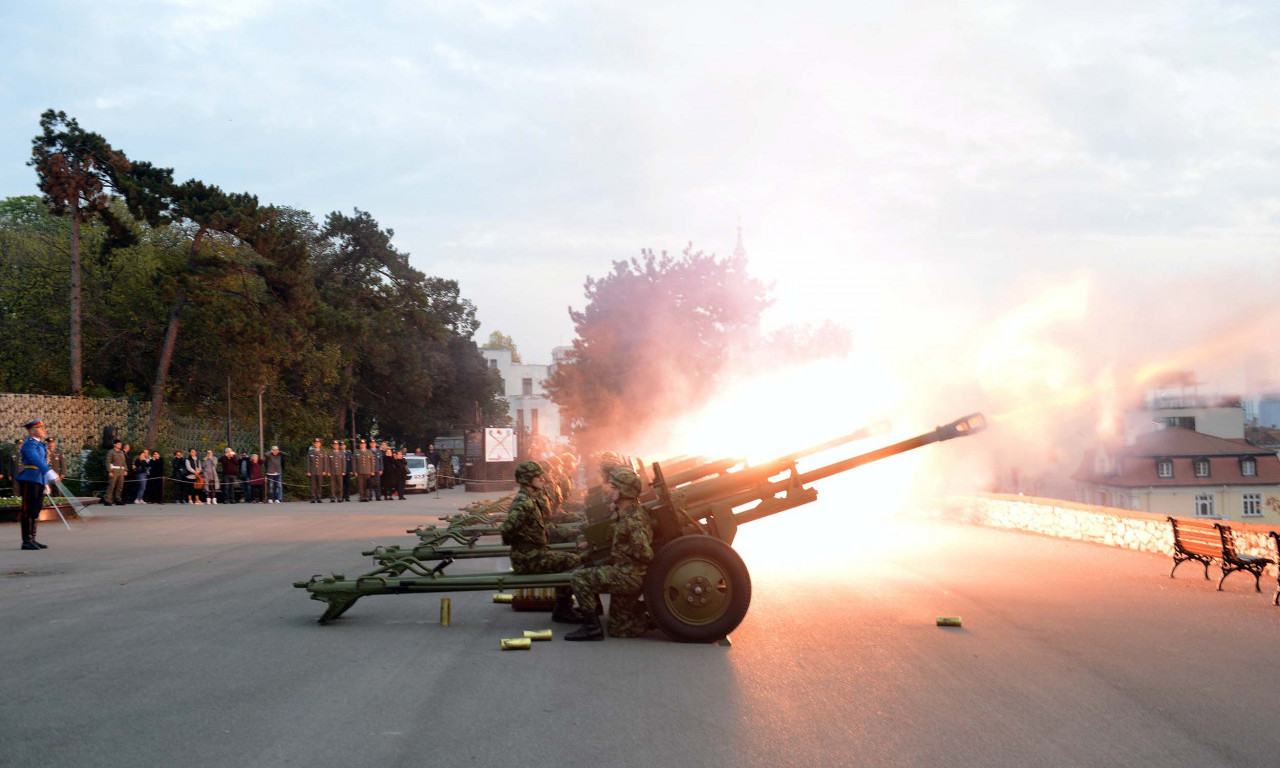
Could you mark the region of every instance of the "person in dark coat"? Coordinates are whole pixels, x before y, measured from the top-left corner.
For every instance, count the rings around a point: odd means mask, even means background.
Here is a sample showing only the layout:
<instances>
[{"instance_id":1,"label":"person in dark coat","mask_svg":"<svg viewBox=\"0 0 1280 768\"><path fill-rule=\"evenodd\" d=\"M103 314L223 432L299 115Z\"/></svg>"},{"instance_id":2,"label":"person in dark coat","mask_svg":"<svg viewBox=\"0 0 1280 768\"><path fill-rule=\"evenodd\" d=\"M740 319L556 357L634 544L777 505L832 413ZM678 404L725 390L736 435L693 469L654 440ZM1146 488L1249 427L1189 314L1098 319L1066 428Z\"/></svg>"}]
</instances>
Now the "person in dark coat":
<instances>
[{"instance_id":1,"label":"person in dark coat","mask_svg":"<svg viewBox=\"0 0 1280 768\"><path fill-rule=\"evenodd\" d=\"M152 450L149 462L148 474L147 501L154 504L163 505L165 500L164 488L165 470L165 464L163 458L158 450Z\"/></svg>"},{"instance_id":2,"label":"person in dark coat","mask_svg":"<svg viewBox=\"0 0 1280 768\"><path fill-rule=\"evenodd\" d=\"M186 497L188 493L186 487L184 466L185 464L185 459L181 450L175 450L174 456L170 460L171 465L170 470L173 483L173 497L175 502L179 504L186 504Z\"/></svg>"}]
</instances>

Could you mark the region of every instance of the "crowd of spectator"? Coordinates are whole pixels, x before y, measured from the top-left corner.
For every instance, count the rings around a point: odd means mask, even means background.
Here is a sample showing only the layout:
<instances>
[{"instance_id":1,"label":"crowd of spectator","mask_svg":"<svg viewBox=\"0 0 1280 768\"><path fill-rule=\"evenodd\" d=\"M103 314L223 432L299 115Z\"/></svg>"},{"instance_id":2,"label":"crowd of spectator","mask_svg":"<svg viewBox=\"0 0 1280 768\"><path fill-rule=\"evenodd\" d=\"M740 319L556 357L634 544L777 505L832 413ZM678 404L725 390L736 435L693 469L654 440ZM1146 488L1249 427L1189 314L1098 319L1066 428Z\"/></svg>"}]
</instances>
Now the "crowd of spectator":
<instances>
[{"instance_id":1,"label":"crowd of spectator","mask_svg":"<svg viewBox=\"0 0 1280 768\"><path fill-rule=\"evenodd\" d=\"M130 445L112 435L103 441L107 449L104 466L106 485L97 487L105 505L178 503L184 505L207 505L249 503L281 503L284 499L284 477L288 455L275 445L263 456L248 449L237 451L227 446L219 456L207 448L202 456L197 449L177 450L167 459L157 450L133 451ZM404 484L408 474L402 457L407 454L422 456L446 478L460 476L460 460L450 451L436 451L434 444L426 450L400 451L383 444L370 450L376 456L375 477L369 484L370 496L377 499L404 496ZM344 447L346 471L340 473L341 498L347 498L359 478L351 452ZM17 473L17 453L16 449L0 468L0 488L12 492L11 478ZM50 461L60 475L66 472L66 460L56 441L49 438ZM81 460L86 459L94 446L90 435L80 450ZM441 487L451 487L451 483L444 482Z\"/></svg>"}]
</instances>

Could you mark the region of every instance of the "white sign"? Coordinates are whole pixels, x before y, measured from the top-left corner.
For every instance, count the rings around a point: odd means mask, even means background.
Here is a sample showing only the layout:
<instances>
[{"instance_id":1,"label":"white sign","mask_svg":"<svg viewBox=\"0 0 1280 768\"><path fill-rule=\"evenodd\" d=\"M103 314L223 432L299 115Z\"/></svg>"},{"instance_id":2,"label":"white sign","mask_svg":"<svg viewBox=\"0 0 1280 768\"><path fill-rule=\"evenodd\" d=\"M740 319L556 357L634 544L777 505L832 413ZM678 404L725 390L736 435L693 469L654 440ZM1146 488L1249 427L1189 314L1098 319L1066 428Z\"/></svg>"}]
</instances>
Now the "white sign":
<instances>
[{"instance_id":1,"label":"white sign","mask_svg":"<svg viewBox=\"0 0 1280 768\"><path fill-rule=\"evenodd\" d=\"M514 430L510 428L485 428L485 452L486 462L509 462L515 460L516 452L516 439Z\"/></svg>"}]
</instances>

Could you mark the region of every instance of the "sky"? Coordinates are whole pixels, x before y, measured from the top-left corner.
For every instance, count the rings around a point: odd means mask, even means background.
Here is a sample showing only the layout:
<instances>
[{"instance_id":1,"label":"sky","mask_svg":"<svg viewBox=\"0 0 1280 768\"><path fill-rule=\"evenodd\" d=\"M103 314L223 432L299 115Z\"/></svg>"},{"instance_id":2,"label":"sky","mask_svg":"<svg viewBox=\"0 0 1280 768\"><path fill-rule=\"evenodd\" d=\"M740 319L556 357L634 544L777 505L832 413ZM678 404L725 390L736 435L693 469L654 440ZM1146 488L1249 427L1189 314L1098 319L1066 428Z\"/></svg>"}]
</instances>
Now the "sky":
<instances>
[{"instance_id":1,"label":"sky","mask_svg":"<svg viewBox=\"0 0 1280 768\"><path fill-rule=\"evenodd\" d=\"M1006 409L1131 387L1151 365L1185 365L1219 390L1280 385L1274 347L1280 205L1280 6L1272 2L1108 2L830 3L320 2L264 0L22 3L0 0L0 101L0 196L33 194L36 176L25 164L42 110L61 108L133 158L313 214L367 209L426 273L457 279L478 310L482 339L495 329L512 336L528 362L545 362L575 335L566 309L583 305L583 280L644 249L731 252L740 227L752 272L774 285L766 327L830 320L852 329L859 367L834 376L880 378L869 391L916 376L898 389L919 400L940 399L959 417L971 402Z\"/></svg>"}]
</instances>

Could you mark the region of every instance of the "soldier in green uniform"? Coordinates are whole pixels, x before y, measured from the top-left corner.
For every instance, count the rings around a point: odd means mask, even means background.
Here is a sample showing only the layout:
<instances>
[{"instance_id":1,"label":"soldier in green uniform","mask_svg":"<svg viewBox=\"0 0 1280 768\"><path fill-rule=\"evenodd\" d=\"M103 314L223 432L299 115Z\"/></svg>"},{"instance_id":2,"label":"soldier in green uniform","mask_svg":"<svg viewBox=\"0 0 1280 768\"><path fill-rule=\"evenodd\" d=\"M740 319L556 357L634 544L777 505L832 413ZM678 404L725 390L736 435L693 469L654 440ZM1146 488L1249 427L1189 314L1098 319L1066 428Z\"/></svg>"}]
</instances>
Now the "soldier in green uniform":
<instances>
[{"instance_id":1,"label":"soldier in green uniform","mask_svg":"<svg viewBox=\"0 0 1280 768\"><path fill-rule=\"evenodd\" d=\"M372 451L368 447L367 440L361 438L359 449L353 453L353 468L356 474L359 499L361 503L371 501L372 495L372 479L376 468L375 463L376 459Z\"/></svg>"},{"instance_id":2,"label":"soldier in green uniform","mask_svg":"<svg viewBox=\"0 0 1280 768\"><path fill-rule=\"evenodd\" d=\"M506 520L501 527L502 541L511 547L510 557L515 574L536 574L559 573L571 570L581 565L581 559L576 553L552 551L548 549L549 536L547 524L537 499L545 482L543 471L535 461L525 461L516 468L515 479L521 488L509 503ZM583 617L573 610L570 591L560 587L552 616L553 621L561 623L582 623Z\"/></svg>"},{"instance_id":3,"label":"soldier in green uniform","mask_svg":"<svg viewBox=\"0 0 1280 768\"><path fill-rule=\"evenodd\" d=\"M650 621L640 597L647 569L653 558L653 533L648 514L637 501L642 485L633 470L618 466L610 475L610 498L615 507L612 519L613 537L609 564L579 569L571 574L572 591L586 620L583 626L564 638L569 641L604 640L604 632L596 612L600 593L607 592L611 595L608 630L610 635L616 637L632 637L640 635L649 629Z\"/></svg>"},{"instance_id":4,"label":"soldier in green uniform","mask_svg":"<svg viewBox=\"0 0 1280 768\"><path fill-rule=\"evenodd\" d=\"M438 468L438 485L447 489L453 488L454 484L452 465L453 451L448 448L444 448L439 451L440 462Z\"/></svg>"},{"instance_id":5,"label":"soldier in green uniform","mask_svg":"<svg viewBox=\"0 0 1280 768\"><path fill-rule=\"evenodd\" d=\"M326 455L326 473L330 479L330 485L331 503L338 503L342 498L343 481L346 463L345 454L340 447L340 441L335 439L332 443L332 449Z\"/></svg>"},{"instance_id":6,"label":"soldier in green uniform","mask_svg":"<svg viewBox=\"0 0 1280 768\"><path fill-rule=\"evenodd\" d=\"M104 497L103 505L122 505L121 494L128 469L128 460L126 455L121 449L121 442L118 438L113 443L113 447L108 453L105 461L109 482L107 491Z\"/></svg>"},{"instance_id":7,"label":"soldier in green uniform","mask_svg":"<svg viewBox=\"0 0 1280 768\"><path fill-rule=\"evenodd\" d=\"M323 495L323 478L326 473L326 455L319 437L314 439L312 447L307 450L307 475L310 483L311 503L320 503Z\"/></svg>"}]
</instances>

